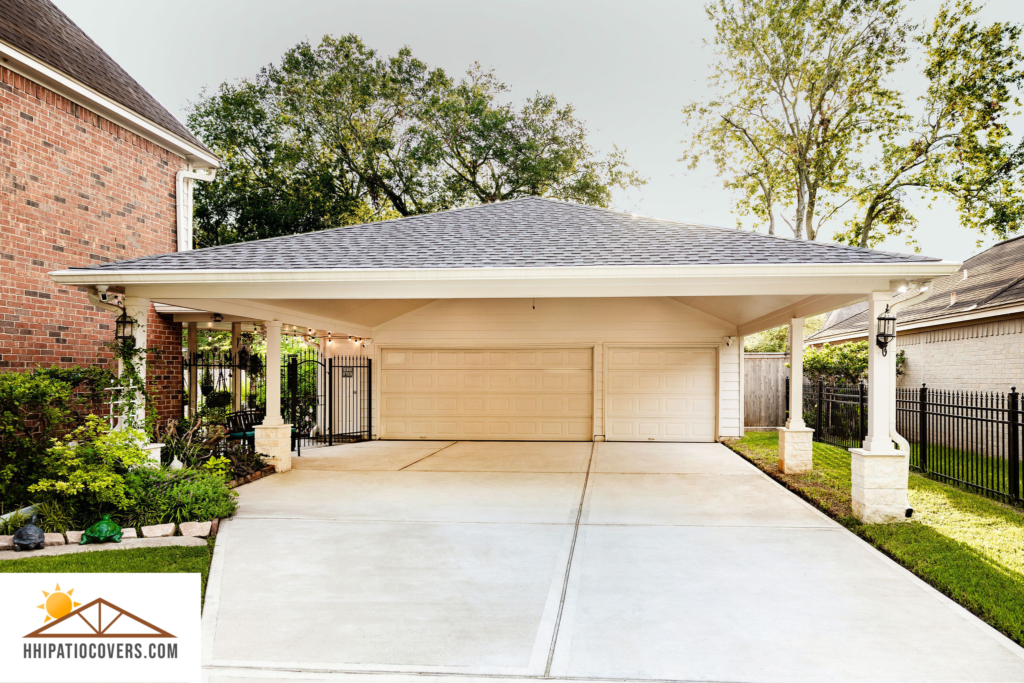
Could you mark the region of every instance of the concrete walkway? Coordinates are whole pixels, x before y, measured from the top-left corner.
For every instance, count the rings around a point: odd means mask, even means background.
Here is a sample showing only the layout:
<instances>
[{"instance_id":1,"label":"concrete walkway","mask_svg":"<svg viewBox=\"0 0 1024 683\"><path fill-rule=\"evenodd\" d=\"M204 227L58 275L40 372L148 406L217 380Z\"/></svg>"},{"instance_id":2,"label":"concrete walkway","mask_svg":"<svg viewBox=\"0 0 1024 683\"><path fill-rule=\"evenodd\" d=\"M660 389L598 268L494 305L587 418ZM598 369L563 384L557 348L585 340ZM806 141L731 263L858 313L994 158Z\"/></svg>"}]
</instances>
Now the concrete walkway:
<instances>
[{"instance_id":1,"label":"concrete walkway","mask_svg":"<svg viewBox=\"0 0 1024 683\"><path fill-rule=\"evenodd\" d=\"M775 483L726 448L718 444L591 443L367 442L306 451L293 470L242 487L239 515L221 527L207 592L203 625L205 674L211 682L336 680L399 683L520 678L683 681L1024 681L1024 651Z\"/></svg>"}]
</instances>

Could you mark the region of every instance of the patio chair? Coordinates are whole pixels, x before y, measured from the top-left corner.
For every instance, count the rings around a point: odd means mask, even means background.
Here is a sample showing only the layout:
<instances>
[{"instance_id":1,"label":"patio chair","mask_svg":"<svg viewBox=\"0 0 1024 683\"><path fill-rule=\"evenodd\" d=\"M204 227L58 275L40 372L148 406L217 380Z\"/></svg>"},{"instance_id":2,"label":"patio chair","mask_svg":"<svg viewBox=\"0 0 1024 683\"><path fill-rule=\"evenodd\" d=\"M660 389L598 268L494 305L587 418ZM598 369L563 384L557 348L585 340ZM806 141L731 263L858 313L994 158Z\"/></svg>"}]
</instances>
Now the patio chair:
<instances>
[{"instance_id":1,"label":"patio chair","mask_svg":"<svg viewBox=\"0 0 1024 683\"><path fill-rule=\"evenodd\" d=\"M232 441L241 440L246 440L255 453L255 426L263 421L264 415L260 410L243 410L227 414L227 426L228 440ZM301 457L301 435L296 428L292 426L291 433L291 450L296 452L297 456Z\"/></svg>"}]
</instances>

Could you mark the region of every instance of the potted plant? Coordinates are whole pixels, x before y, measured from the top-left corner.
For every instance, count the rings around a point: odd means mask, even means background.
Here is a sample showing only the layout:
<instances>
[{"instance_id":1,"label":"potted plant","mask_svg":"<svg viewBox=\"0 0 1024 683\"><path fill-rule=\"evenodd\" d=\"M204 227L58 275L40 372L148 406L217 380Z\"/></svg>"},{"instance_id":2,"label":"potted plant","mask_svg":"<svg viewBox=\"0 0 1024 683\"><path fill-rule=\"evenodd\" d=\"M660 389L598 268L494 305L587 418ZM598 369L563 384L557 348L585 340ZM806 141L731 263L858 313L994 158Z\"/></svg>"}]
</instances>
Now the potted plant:
<instances>
[{"instance_id":1,"label":"potted plant","mask_svg":"<svg viewBox=\"0 0 1024 683\"><path fill-rule=\"evenodd\" d=\"M208 367L204 370L200 384L201 392L205 398L210 395L214 390L215 386L213 376L211 369Z\"/></svg>"}]
</instances>

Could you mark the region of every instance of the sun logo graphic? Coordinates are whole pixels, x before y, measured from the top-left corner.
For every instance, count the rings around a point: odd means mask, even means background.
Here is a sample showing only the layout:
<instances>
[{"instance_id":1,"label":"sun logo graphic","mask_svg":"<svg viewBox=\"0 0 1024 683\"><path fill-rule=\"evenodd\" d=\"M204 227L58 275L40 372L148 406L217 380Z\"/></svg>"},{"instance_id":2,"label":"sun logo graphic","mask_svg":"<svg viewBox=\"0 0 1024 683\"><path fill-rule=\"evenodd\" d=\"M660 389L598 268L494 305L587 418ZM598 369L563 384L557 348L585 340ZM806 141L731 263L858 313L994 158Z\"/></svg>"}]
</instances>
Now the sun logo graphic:
<instances>
[{"instance_id":1,"label":"sun logo graphic","mask_svg":"<svg viewBox=\"0 0 1024 683\"><path fill-rule=\"evenodd\" d=\"M44 623L61 618L69 614L74 608L79 607L81 603L73 601L72 596L74 589L66 591L62 591L58 583L53 592L42 591L45 598L45 602L37 607L46 611L46 616Z\"/></svg>"},{"instance_id":2,"label":"sun logo graphic","mask_svg":"<svg viewBox=\"0 0 1024 683\"><path fill-rule=\"evenodd\" d=\"M36 606L46 612L43 626L23 637L28 638L176 638L171 633L125 610L102 598L98 598L84 605L74 600L72 596L74 589L63 591L58 583L53 592L42 591L45 598L44 604Z\"/></svg>"}]
</instances>

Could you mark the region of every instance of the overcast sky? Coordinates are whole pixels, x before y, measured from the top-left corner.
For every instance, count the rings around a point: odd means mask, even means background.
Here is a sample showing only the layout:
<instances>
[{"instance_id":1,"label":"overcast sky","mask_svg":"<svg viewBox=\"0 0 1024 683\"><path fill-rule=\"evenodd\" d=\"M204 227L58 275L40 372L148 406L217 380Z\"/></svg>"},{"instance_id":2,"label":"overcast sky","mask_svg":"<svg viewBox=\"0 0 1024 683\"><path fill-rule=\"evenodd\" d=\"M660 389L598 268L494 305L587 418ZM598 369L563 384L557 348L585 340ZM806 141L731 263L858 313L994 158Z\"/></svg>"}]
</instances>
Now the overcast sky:
<instances>
[{"instance_id":1,"label":"overcast sky","mask_svg":"<svg viewBox=\"0 0 1024 683\"><path fill-rule=\"evenodd\" d=\"M520 99L541 90L576 106L578 116L588 123L593 144L604 151L616 144L627 149L629 162L651 181L644 188L616 196L614 207L656 217L734 227L728 195L707 167L691 172L678 162L687 133L682 125L680 110L689 100L705 98L711 51L703 42L713 34L700 3L691 0L659 1L465 0L291 0L275 3L263 0L55 0L58 6L174 114L184 120L185 107L206 87L213 89L223 81L251 76L301 40L355 32L370 46L389 55L407 44L415 56L452 74L462 73L474 60L494 69ZM960 227L949 207L920 205L918 236L924 254L960 261L976 252L977 234ZM983 20L1024 22L1024 2L992 0L982 14ZM940 3L932 0L911 0L909 7L915 20L931 16ZM908 91L921 86L910 74L898 82ZM908 251L904 243L890 240L881 247L895 251ZM1024 122L1013 127L1024 132Z\"/></svg>"}]
</instances>

